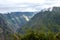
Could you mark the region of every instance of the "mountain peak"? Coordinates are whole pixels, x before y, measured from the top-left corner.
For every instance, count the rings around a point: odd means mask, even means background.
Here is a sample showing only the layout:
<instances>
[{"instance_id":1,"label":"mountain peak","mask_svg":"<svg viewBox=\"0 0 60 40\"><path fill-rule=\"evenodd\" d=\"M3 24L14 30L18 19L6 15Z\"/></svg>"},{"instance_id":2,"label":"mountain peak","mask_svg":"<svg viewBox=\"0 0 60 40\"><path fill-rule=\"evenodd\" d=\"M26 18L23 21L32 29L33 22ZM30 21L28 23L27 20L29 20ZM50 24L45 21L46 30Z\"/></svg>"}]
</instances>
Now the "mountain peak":
<instances>
[{"instance_id":1,"label":"mountain peak","mask_svg":"<svg viewBox=\"0 0 60 40\"><path fill-rule=\"evenodd\" d=\"M60 7L53 7L52 11L59 12L60 12Z\"/></svg>"},{"instance_id":2,"label":"mountain peak","mask_svg":"<svg viewBox=\"0 0 60 40\"><path fill-rule=\"evenodd\" d=\"M41 30L45 31L46 33L47 31L59 32L60 31L60 7L53 7L52 11L50 11L48 10L48 11L43 11L42 12L41 11L35 15L33 18L27 23L27 25L24 26L22 28L25 28L25 30L28 30L30 27L32 30L38 30L38 31L41 31ZM26 29L26 28L28 28ZM22 30L23 30L23 29Z\"/></svg>"}]
</instances>

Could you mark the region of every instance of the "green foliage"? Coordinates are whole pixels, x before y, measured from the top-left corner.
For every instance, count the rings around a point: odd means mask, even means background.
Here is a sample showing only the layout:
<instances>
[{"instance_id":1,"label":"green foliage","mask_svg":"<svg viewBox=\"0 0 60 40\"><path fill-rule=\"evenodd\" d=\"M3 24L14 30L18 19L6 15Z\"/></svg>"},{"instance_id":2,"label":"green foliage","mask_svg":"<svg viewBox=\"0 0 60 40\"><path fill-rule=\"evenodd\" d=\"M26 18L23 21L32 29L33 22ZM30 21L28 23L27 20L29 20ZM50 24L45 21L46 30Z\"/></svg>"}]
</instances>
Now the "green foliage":
<instances>
[{"instance_id":1,"label":"green foliage","mask_svg":"<svg viewBox=\"0 0 60 40\"><path fill-rule=\"evenodd\" d=\"M12 34L8 36L10 39L11 40L60 40L60 33L56 33L56 34L52 32L37 32L31 31L27 32L26 34L24 34L23 38L22 35L18 34Z\"/></svg>"},{"instance_id":2,"label":"green foliage","mask_svg":"<svg viewBox=\"0 0 60 40\"><path fill-rule=\"evenodd\" d=\"M59 10L53 9L52 11L42 11L35 15L28 23L28 24L23 26L23 27L21 27L19 32L24 33L22 35L17 33L13 34L13 32L11 31L11 35L10 32L8 33L6 32L7 35L6 35L6 40L60 40L60 33L57 33L57 32L60 32L60 11L59 11L60 9L58 8ZM10 16L8 18L6 18L7 16L6 17L4 16L4 17L2 15L0 15L0 18L1 20L0 21L1 23L0 23L1 28L3 28L3 29L8 29L8 31L12 29L14 32L16 29L15 28L17 28L17 27L20 26L22 20L23 21L22 19L21 21L19 21L22 18L18 19L16 17L12 15L14 17L14 19L16 19L17 21L16 21L19 24L15 25L16 24L13 20L10 20L11 19ZM4 32L7 31L7 30L4 30ZM6 18L6 20L4 20L4 18ZM19 18L20 15L19 16L17 16ZM10 27L13 27L10 29ZM8 21L7 19L9 19ZM8 26L7 24L9 24ZM3 20L2 17L3 17ZM7 22L5 23L5 22ZM14 25L12 26L12 25ZM19 25L17 26L17 25ZM10 14L9 14L10 15ZM15 23L15 24L14 23ZM24 23L23 24L24 24ZM2 24L3 24L3 25ZM13 29L12 28L13 28ZM15 30L14 29L15 29ZM28 31L27 31L28 30ZM9 34L9 35L8 35Z\"/></svg>"}]
</instances>

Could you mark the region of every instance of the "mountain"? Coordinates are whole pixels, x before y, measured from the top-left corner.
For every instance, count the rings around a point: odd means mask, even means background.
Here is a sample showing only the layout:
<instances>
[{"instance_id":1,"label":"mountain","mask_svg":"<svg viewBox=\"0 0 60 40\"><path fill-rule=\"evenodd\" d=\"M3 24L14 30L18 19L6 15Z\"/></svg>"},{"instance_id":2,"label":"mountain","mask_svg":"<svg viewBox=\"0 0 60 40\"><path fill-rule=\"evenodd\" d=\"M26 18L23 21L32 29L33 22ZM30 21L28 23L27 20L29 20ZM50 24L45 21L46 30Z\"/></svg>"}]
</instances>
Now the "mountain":
<instances>
[{"instance_id":1,"label":"mountain","mask_svg":"<svg viewBox=\"0 0 60 40\"><path fill-rule=\"evenodd\" d=\"M0 14L0 40L5 40L6 38L6 34L15 33L9 28L7 28L11 26L7 25L7 22L4 16L5 15Z\"/></svg>"},{"instance_id":2,"label":"mountain","mask_svg":"<svg viewBox=\"0 0 60 40\"><path fill-rule=\"evenodd\" d=\"M36 31L34 30L39 31L43 31L48 32L46 31L59 32L60 30L60 7L53 7L51 11L47 10L45 11L41 11L38 13L32 18L31 19L27 24L20 28L19 32L23 32L22 31L24 32L30 29Z\"/></svg>"},{"instance_id":3,"label":"mountain","mask_svg":"<svg viewBox=\"0 0 60 40\"><path fill-rule=\"evenodd\" d=\"M24 25L33 17L34 13L35 12L13 12L5 14L0 14L1 16L2 19L3 17L4 23L5 21L8 26L4 25L7 26L5 27L13 31L14 32L16 32L18 28L22 27ZM1 18L0 20L2 20Z\"/></svg>"}]
</instances>

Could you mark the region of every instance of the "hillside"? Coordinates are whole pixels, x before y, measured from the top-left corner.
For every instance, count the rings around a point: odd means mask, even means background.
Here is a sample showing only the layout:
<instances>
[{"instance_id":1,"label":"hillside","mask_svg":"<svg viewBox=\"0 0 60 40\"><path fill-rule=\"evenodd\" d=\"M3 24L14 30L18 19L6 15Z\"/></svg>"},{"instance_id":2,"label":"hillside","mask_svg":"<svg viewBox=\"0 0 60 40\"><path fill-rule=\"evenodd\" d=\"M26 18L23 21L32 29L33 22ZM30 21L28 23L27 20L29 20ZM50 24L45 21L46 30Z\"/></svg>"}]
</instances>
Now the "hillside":
<instances>
[{"instance_id":1,"label":"hillside","mask_svg":"<svg viewBox=\"0 0 60 40\"><path fill-rule=\"evenodd\" d=\"M19 32L23 31L24 32L30 29L30 30L39 31L43 31L48 32L46 31L59 32L60 30L60 10L59 12L60 8L60 7L53 7L52 11L46 10L48 11L41 11L34 16L28 23L21 28L20 27L20 31Z\"/></svg>"},{"instance_id":2,"label":"hillside","mask_svg":"<svg viewBox=\"0 0 60 40\"><path fill-rule=\"evenodd\" d=\"M17 32L17 29L23 26L24 25L33 17L34 13L35 12L13 12L5 14L0 14L1 16L2 19L3 17L4 23L5 21L8 26L7 28L12 30L13 32ZM2 20L1 18L0 20ZM3 23L3 25L4 25L4 24ZM5 26L6 26L6 25L5 24Z\"/></svg>"},{"instance_id":3,"label":"hillside","mask_svg":"<svg viewBox=\"0 0 60 40\"><path fill-rule=\"evenodd\" d=\"M6 39L6 35L10 35L8 34L13 33L15 32L13 31L9 28L10 26L6 24L8 24L5 18L1 13L0 15L0 40L5 40Z\"/></svg>"}]
</instances>

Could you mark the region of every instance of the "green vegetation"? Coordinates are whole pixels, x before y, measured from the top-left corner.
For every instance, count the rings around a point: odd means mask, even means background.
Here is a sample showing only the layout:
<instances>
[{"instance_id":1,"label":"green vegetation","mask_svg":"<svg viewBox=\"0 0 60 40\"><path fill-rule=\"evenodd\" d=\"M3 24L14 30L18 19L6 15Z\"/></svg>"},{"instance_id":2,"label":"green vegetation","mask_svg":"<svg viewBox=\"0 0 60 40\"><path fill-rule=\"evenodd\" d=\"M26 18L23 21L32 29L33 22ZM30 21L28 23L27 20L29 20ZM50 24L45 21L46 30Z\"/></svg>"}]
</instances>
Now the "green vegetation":
<instances>
[{"instance_id":1,"label":"green vegetation","mask_svg":"<svg viewBox=\"0 0 60 40\"><path fill-rule=\"evenodd\" d=\"M52 11L47 10L49 11L42 11L36 14L27 24L22 27L20 27L19 31L17 28L17 30L14 28L18 27L19 26L12 26L13 24L12 25L8 25L8 23L10 23L10 21L6 22L8 21L3 19L6 18L2 16L4 15L0 15L0 28L2 28L4 33L2 34L1 32L2 36L4 36L6 40L60 40L60 32L59 34L60 30L60 10L59 12L60 8L56 7L58 8L54 7ZM13 32L16 31L18 30L18 32ZM12 30L14 29L15 29L16 30ZM20 15L19 14L19 16L20 16ZM9 17L9 19L10 19L10 18ZM20 24L20 23L19 22L19 24ZM15 25L16 24L14 24L14 25ZM1 31L1 30L0 29L0 31ZM12 27L13 27L13 28L12 28Z\"/></svg>"},{"instance_id":2,"label":"green vegetation","mask_svg":"<svg viewBox=\"0 0 60 40\"><path fill-rule=\"evenodd\" d=\"M56 32L54 33L60 32L60 10L59 12L60 8L59 7L55 7L51 10L53 11L46 10L48 11L41 11L34 16L27 24L20 28L19 32L23 31L24 32L30 29L34 30L35 32L35 30L40 31L48 32L49 31Z\"/></svg>"},{"instance_id":3,"label":"green vegetation","mask_svg":"<svg viewBox=\"0 0 60 40\"><path fill-rule=\"evenodd\" d=\"M48 33L42 32L38 32L31 31L27 32L27 33L23 35L15 34L12 35L11 33L9 36L10 40L60 40L60 33L56 33L56 34L52 32L46 32Z\"/></svg>"},{"instance_id":4,"label":"green vegetation","mask_svg":"<svg viewBox=\"0 0 60 40\"><path fill-rule=\"evenodd\" d=\"M60 8L59 7L55 7L51 10L53 11L46 10L48 11L42 11L36 14L27 24L20 28L19 32L21 33L21 32L26 34L20 39L23 40L60 40L60 32L59 34L60 30L60 10L59 12ZM33 30L31 31L26 31L28 30Z\"/></svg>"}]
</instances>

